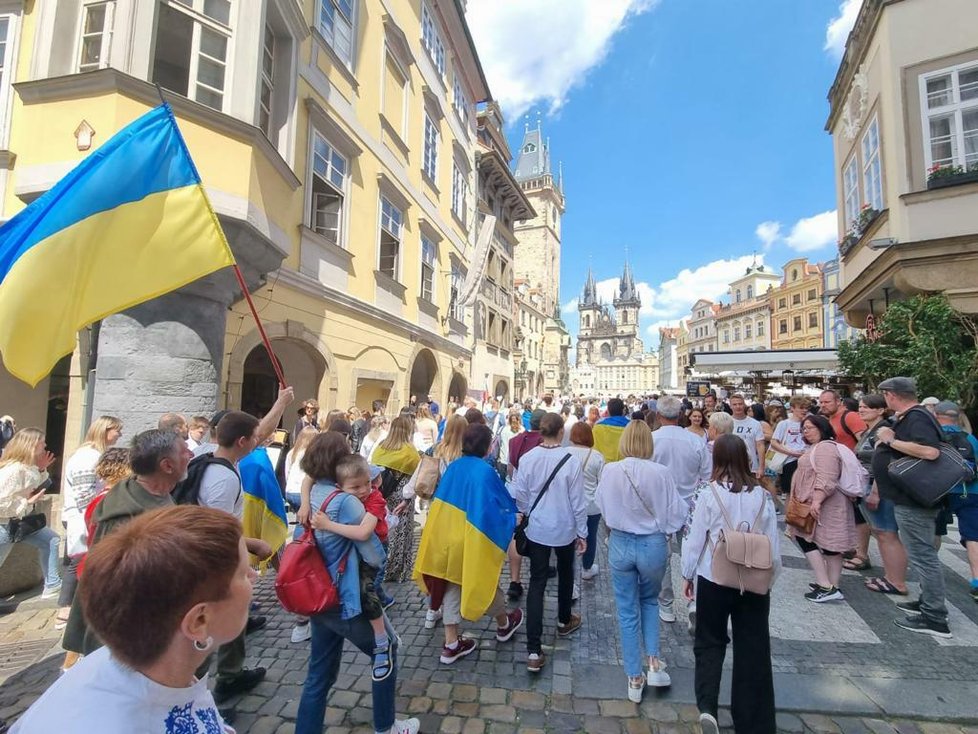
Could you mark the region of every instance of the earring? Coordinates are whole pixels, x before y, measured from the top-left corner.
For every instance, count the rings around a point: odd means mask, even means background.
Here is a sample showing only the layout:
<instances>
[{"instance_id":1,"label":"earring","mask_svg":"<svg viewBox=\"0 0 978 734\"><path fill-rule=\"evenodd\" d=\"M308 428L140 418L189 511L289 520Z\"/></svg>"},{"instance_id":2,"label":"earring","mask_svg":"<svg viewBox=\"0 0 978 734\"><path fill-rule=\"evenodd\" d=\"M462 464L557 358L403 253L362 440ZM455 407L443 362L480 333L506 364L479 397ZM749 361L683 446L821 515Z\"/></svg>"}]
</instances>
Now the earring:
<instances>
[{"instance_id":1,"label":"earring","mask_svg":"<svg viewBox=\"0 0 978 734\"><path fill-rule=\"evenodd\" d=\"M193 640L193 646L197 651L204 652L210 649L214 645L214 640L212 636L208 636L206 640L203 643L197 640Z\"/></svg>"}]
</instances>

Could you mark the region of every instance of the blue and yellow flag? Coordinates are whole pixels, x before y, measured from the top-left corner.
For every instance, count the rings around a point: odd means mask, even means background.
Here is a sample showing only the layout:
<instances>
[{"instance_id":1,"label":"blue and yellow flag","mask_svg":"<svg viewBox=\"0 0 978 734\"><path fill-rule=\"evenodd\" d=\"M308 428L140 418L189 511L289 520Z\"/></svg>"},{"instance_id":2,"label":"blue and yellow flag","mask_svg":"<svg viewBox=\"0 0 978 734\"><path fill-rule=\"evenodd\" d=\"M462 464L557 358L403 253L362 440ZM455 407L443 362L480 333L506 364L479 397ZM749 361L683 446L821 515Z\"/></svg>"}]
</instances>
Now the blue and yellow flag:
<instances>
[{"instance_id":1,"label":"blue and yellow flag","mask_svg":"<svg viewBox=\"0 0 978 734\"><path fill-rule=\"evenodd\" d=\"M414 578L425 592L424 574L462 586L461 615L468 620L477 620L486 613L498 589L498 581L515 528L516 506L494 469L478 457L464 456L451 462L439 482L428 513L414 567Z\"/></svg>"},{"instance_id":2,"label":"blue and yellow flag","mask_svg":"<svg viewBox=\"0 0 978 734\"><path fill-rule=\"evenodd\" d=\"M238 467L244 492L242 525L245 537L258 538L267 542L276 553L285 543L288 529L287 515L283 495L270 459L264 447L259 447L239 462ZM268 561L258 564L260 568L264 568Z\"/></svg>"},{"instance_id":3,"label":"blue and yellow flag","mask_svg":"<svg viewBox=\"0 0 978 734\"><path fill-rule=\"evenodd\" d=\"M235 262L168 105L164 104L131 123L78 165L56 185L0 228L0 353L7 371L34 387L52 369L56 361L73 350L77 331L90 323L183 286Z\"/></svg>"},{"instance_id":4,"label":"blue and yellow flag","mask_svg":"<svg viewBox=\"0 0 978 734\"><path fill-rule=\"evenodd\" d=\"M630 420L624 416L610 416L599 421L593 429L594 448L601 453L606 462L610 463L623 459L619 447L621 437Z\"/></svg>"}]
</instances>

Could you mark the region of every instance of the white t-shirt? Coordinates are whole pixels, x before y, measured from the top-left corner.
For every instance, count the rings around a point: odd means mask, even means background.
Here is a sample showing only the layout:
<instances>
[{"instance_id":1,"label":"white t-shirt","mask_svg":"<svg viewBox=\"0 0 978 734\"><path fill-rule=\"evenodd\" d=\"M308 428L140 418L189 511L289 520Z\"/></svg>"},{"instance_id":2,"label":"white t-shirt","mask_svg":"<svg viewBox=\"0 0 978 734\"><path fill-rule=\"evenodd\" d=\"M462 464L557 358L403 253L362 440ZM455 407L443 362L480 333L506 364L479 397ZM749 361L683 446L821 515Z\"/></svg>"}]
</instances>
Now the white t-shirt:
<instances>
[{"instance_id":1,"label":"white t-shirt","mask_svg":"<svg viewBox=\"0 0 978 734\"><path fill-rule=\"evenodd\" d=\"M757 442L764 439L762 427L759 421L751 417L746 417L743 419L734 419L734 433L745 442L750 460L750 470L755 473L759 466L759 459L757 447Z\"/></svg>"},{"instance_id":2,"label":"white t-shirt","mask_svg":"<svg viewBox=\"0 0 978 734\"><path fill-rule=\"evenodd\" d=\"M234 734L234 730L225 724L207 687L207 677L186 688L167 688L124 666L113 658L107 648L103 647L80 661L52 685L13 726L10 734L93 734Z\"/></svg>"},{"instance_id":3,"label":"white t-shirt","mask_svg":"<svg viewBox=\"0 0 978 734\"><path fill-rule=\"evenodd\" d=\"M300 494L303 480L306 476L305 472L301 469L301 461L305 453L304 449L297 452L293 449L288 453L285 461L286 481L286 494Z\"/></svg>"},{"instance_id":4,"label":"white t-shirt","mask_svg":"<svg viewBox=\"0 0 978 734\"><path fill-rule=\"evenodd\" d=\"M198 503L202 506L223 510L241 520L243 516L243 490L239 474L220 464L211 464L206 468L201 481Z\"/></svg>"},{"instance_id":5,"label":"white t-shirt","mask_svg":"<svg viewBox=\"0 0 978 734\"><path fill-rule=\"evenodd\" d=\"M804 452L807 447L802 437L801 422L788 418L779 422L775 428L772 436L772 440L776 440L792 451ZM798 457L789 457L788 461L796 461Z\"/></svg>"}]
</instances>

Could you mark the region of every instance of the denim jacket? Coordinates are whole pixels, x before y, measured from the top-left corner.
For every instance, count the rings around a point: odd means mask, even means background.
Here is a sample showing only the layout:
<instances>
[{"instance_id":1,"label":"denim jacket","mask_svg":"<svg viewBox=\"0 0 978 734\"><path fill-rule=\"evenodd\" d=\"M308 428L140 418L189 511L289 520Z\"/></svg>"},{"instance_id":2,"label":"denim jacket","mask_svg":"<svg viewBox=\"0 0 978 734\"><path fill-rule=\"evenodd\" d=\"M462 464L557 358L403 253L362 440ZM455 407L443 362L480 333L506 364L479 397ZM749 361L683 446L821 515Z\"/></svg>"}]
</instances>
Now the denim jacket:
<instances>
[{"instance_id":1,"label":"denim jacket","mask_svg":"<svg viewBox=\"0 0 978 734\"><path fill-rule=\"evenodd\" d=\"M333 533L317 530L314 536L331 576L337 585L341 604L341 618L345 620L351 619L361 614L359 570L359 559L371 566L380 568L386 557L386 553L375 533L366 541L354 541ZM361 502L352 495L340 492L330 503L325 512L332 521L344 524L358 525L366 512ZM310 506L316 510L320 509L325 501L336 489L333 483L321 480L312 486ZM339 576L339 566L342 558L349 553L344 573Z\"/></svg>"}]
</instances>

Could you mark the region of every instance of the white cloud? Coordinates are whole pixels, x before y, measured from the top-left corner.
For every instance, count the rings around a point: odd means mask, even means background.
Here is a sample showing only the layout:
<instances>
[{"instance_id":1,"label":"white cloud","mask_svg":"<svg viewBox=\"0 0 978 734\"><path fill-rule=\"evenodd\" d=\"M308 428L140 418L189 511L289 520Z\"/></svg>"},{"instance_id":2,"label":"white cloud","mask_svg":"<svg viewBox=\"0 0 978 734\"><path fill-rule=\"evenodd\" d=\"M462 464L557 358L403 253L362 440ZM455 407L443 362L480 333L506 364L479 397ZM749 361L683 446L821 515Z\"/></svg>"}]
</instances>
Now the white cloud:
<instances>
[{"instance_id":1,"label":"white cloud","mask_svg":"<svg viewBox=\"0 0 978 734\"><path fill-rule=\"evenodd\" d=\"M561 310L563 314L572 314L577 312L579 301L576 297L563 305Z\"/></svg>"},{"instance_id":2,"label":"white cloud","mask_svg":"<svg viewBox=\"0 0 978 734\"><path fill-rule=\"evenodd\" d=\"M839 7L839 15L831 20L827 25L824 49L837 59L841 59L844 53L846 43L848 36L854 25L862 4L862 0L843 0Z\"/></svg>"},{"instance_id":3,"label":"white cloud","mask_svg":"<svg viewBox=\"0 0 978 734\"><path fill-rule=\"evenodd\" d=\"M650 10L659 0L469 0L467 18L493 95L501 104L507 117L513 122L536 102L544 102L552 112L561 108L573 86L584 83L588 71L602 62L608 52L612 38L630 18Z\"/></svg>"},{"instance_id":4,"label":"white cloud","mask_svg":"<svg viewBox=\"0 0 978 734\"><path fill-rule=\"evenodd\" d=\"M766 221L759 224L755 230L755 234L761 242L765 251L767 251L781 238L781 223L776 221Z\"/></svg>"},{"instance_id":5,"label":"white cloud","mask_svg":"<svg viewBox=\"0 0 978 734\"><path fill-rule=\"evenodd\" d=\"M838 235L837 210L832 210L798 220L792 228L791 232L785 239L785 243L792 249L798 252L808 252L820 249L836 242Z\"/></svg>"}]
</instances>

